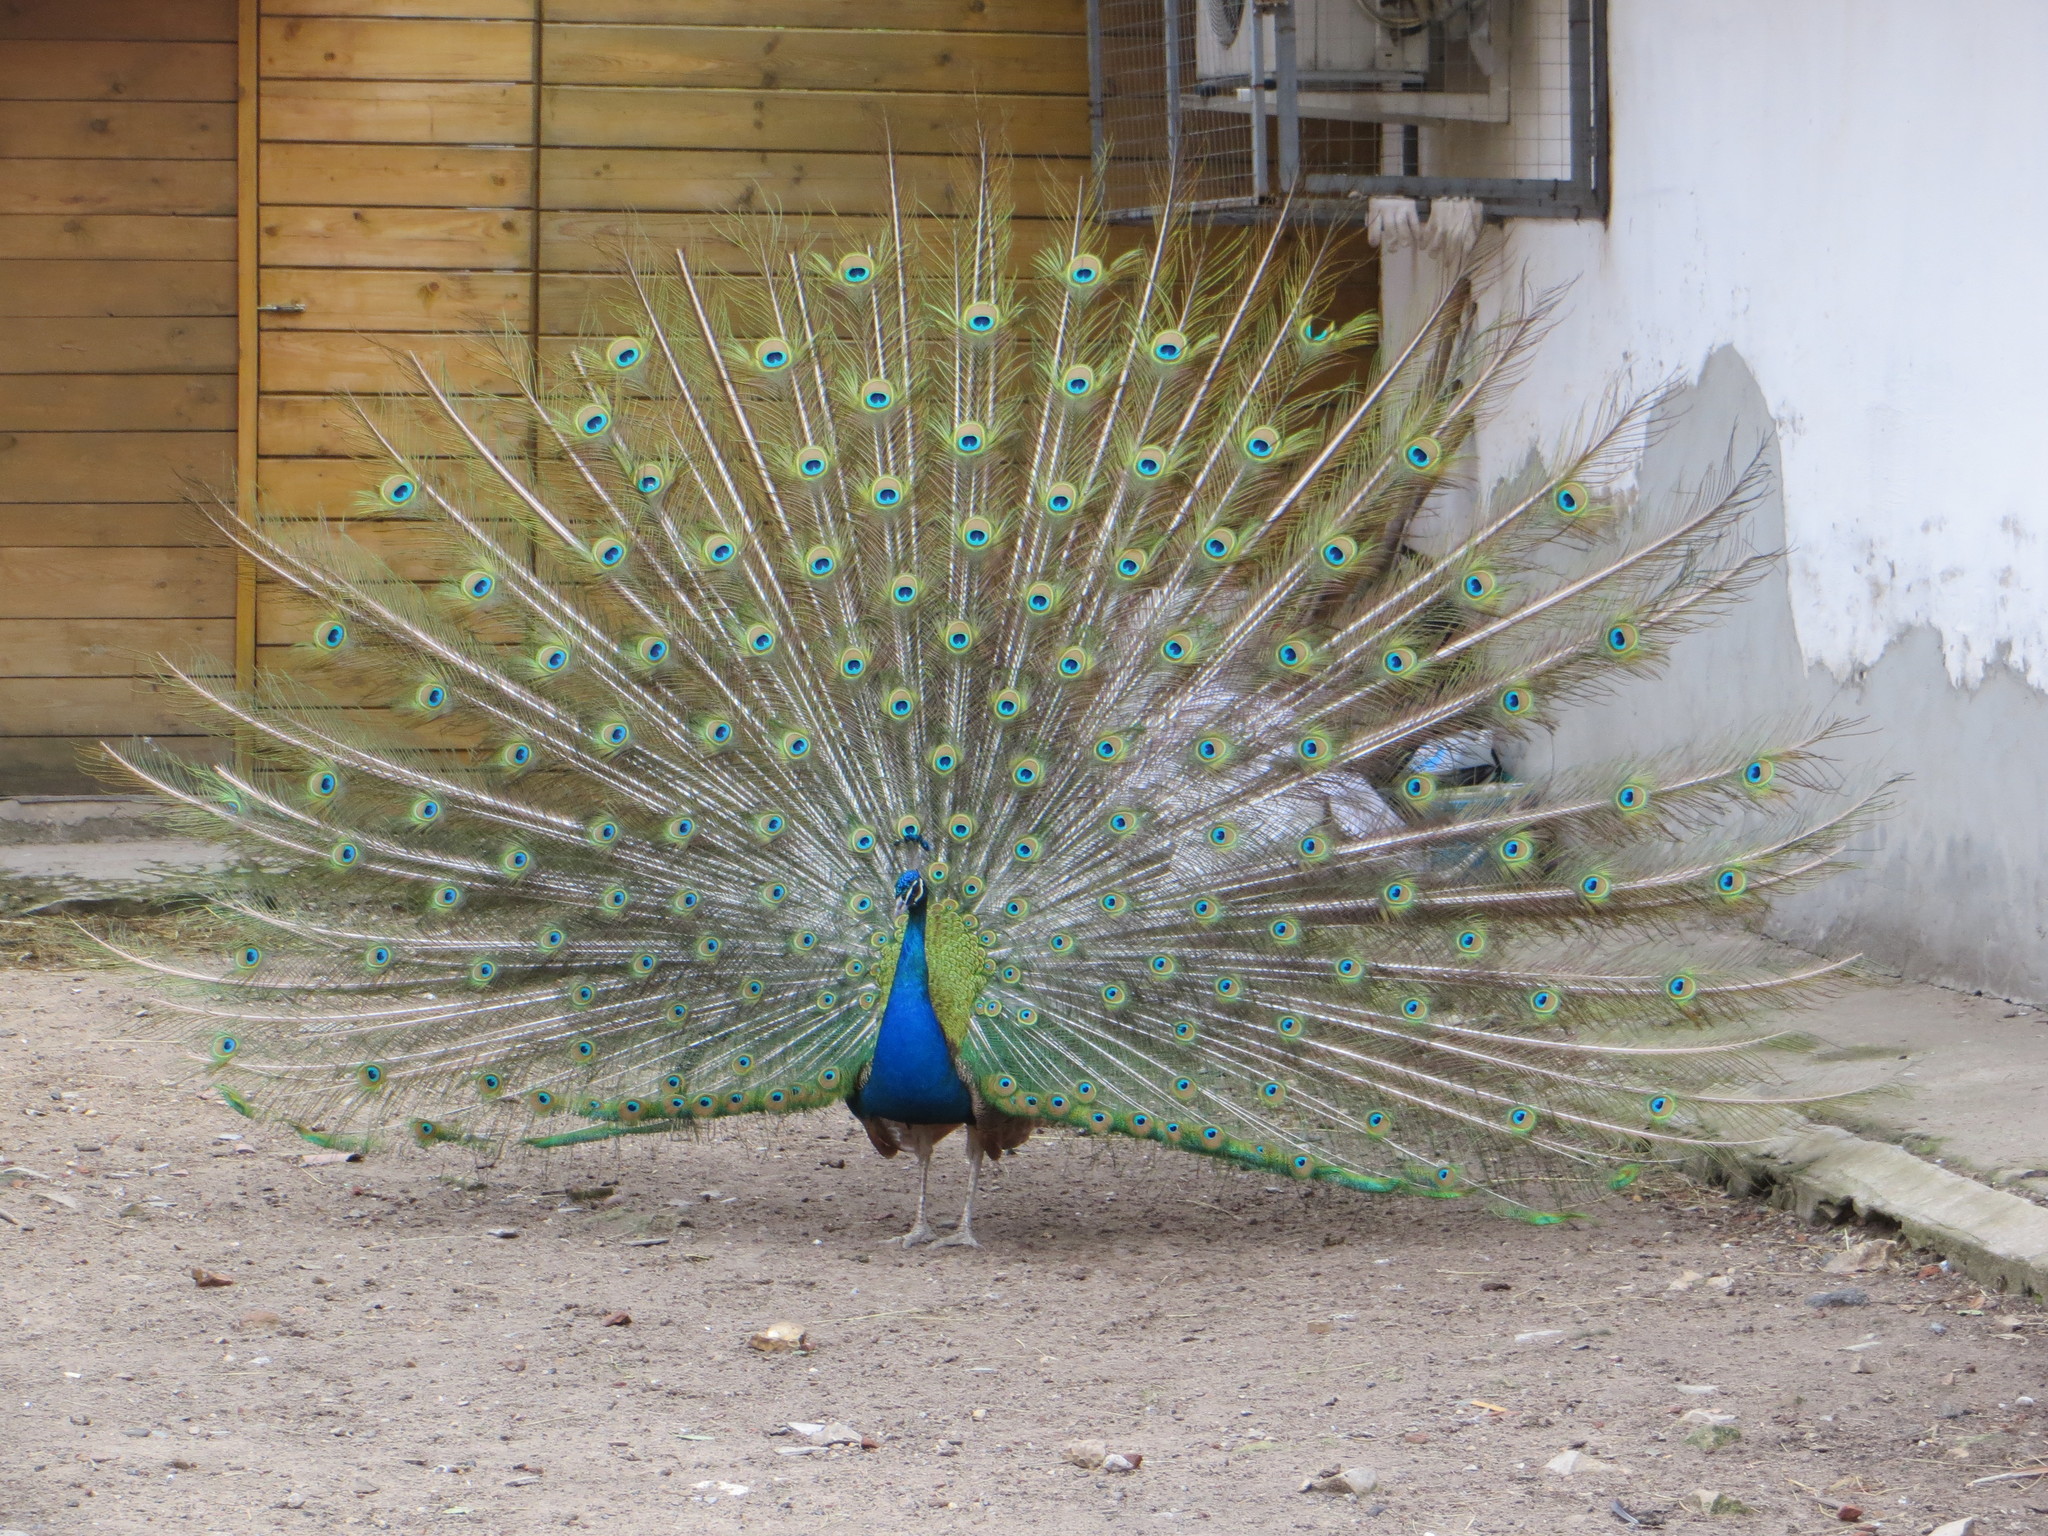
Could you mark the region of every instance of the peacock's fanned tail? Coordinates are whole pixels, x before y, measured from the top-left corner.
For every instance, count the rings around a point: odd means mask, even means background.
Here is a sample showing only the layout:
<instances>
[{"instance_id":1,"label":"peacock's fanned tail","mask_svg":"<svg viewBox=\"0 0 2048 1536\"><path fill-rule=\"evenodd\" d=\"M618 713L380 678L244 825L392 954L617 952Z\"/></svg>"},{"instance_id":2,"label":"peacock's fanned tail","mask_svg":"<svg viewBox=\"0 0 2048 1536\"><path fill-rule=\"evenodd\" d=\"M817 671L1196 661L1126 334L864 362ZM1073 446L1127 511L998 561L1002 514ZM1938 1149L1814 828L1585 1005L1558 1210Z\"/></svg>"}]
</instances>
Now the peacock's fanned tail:
<instances>
[{"instance_id":1,"label":"peacock's fanned tail","mask_svg":"<svg viewBox=\"0 0 2048 1536\"><path fill-rule=\"evenodd\" d=\"M1716 918L1826 871L1858 809L1824 792L1815 731L1545 778L1442 771L1459 742L1513 746L1576 697L1644 668L1757 574L1733 529L1759 486L1746 472L1674 506L1639 507L1617 490L1659 397L1610 402L1578 441L1449 518L1435 494L1542 324L1540 304L1483 326L1461 279L1410 342L1371 361L1372 321L1324 318L1343 266L1315 237L1166 226L1120 254L1080 191L1059 240L1014 260L998 173L964 218L894 215L882 236L782 229L755 249L757 275L629 273L635 307L545 371L508 345L500 393L459 397L415 360L420 395L363 412L374 447L346 526L279 509L226 531L299 602L294 655L249 696L192 667L176 675L244 747L239 767L201 767L141 744L109 752L263 870L218 903L249 936L217 965L131 952L174 981L230 1100L332 1138L408 1121L418 1139L586 1140L842 1099L871 1054L898 935L889 893L908 831L932 842L931 988L977 1096L989 1108L1375 1191L1481 1196L1534 1220L1652 1160L1763 1134L1779 1111L1757 1084L1755 1015L1821 979Z\"/></svg>"}]
</instances>

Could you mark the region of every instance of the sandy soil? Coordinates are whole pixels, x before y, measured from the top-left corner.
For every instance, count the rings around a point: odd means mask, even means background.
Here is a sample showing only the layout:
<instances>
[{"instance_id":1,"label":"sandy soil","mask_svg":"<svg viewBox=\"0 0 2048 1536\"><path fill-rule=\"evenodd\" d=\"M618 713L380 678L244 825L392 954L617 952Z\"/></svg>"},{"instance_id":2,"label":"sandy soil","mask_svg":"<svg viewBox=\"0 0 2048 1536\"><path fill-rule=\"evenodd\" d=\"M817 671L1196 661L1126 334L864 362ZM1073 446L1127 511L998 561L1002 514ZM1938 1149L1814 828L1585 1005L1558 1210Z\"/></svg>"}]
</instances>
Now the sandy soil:
<instances>
[{"instance_id":1,"label":"sandy soil","mask_svg":"<svg viewBox=\"0 0 2048 1536\"><path fill-rule=\"evenodd\" d=\"M1979 1515L1978 1534L2048 1531L2048 1480L1970 1483L2047 1455L2048 1330L2043 1313L1939 1272L1819 1273L1855 1234L1809 1233L1781 1214L1673 1183L1564 1229L1533 1231L1440 1202L1382 1201L1230 1173L1172 1154L1042 1135L986 1196L979 1251L889 1248L911 1205L907 1162L883 1163L838 1113L482 1166L456 1150L302 1167L305 1145L239 1119L186 1078L123 982L99 971L0 970L0 1479L0 1528L30 1532L529 1531L606 1524L679 1532L1144 1530L1552 1533L1664 1526L1767 1533L1853 1530L1831 1506L1845 1503L1886 1534ZM777 1431L792 1421L849 1425L875 1446L815 1449ZM1069 1465L1061 1450L1078 1439L1144 1458L1132 1473ZM1300 1491L1304 1481L1337 1467L1374 1469L1380 1486L1362 1495ZM748 1336L782 1319L809 1330L809 1352L758 1353ZM948 1215L965 1182L949 1143L939 1193ZM1868 1304L1816 1310L1805 1297L1850 1285ZM1702 1488L1749 1512L1692 1514ZM234 1281L201 1289L194 1268ZM1548 1469L1577 1447L1577 1471Z\"/></svg>"}]
</instances>

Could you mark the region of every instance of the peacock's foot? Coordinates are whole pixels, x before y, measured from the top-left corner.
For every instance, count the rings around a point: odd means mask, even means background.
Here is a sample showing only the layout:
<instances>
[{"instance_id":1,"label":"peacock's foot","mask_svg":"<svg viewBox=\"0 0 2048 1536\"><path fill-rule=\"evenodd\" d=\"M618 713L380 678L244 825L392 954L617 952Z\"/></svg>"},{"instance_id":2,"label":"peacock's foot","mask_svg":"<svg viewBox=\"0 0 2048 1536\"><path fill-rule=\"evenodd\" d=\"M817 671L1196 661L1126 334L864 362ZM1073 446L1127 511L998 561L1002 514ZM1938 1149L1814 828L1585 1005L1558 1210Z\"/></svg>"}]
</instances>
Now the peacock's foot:
<instances>
[{"instance_id":1,"label":"peacock's foot","mask_svg":"<svg viewBox=\"0 0 2048 1536\"><path fill-rule=\"evenodd\" d=\"M939 1247L955 1246L977 1248L981 1247L969 1226L963 1224L951 1235L935 1240L932 1246Z\"/></svg>"},{"instance_id":2,"label":"peacock's foot","mask_svg":"<svg viewBox=\"0 0 2048 1536\"><path fill-rule=\"evenodd\" d=\"M912 1229L900 1237L889 1241L908 1248L935 1241L934 1234L926 1223L921 1221Z\"/></svg>"}]
</instances>

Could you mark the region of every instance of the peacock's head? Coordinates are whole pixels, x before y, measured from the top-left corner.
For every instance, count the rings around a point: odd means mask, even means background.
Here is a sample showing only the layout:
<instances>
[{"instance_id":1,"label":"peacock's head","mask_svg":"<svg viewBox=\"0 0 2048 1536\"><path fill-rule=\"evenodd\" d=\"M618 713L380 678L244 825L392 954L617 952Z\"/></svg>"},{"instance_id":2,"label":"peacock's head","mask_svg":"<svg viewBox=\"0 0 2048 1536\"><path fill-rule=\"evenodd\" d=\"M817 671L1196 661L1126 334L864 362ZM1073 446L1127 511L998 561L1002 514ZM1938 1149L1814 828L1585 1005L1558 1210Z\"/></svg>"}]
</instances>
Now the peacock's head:
<instances>
[{"instance_id":1,"label":"peacock's head","mask_svg":"<svg viewBox=\"0 0 2048 1536\"><path fill-rule=\"evenodd\" d=\"M895 886L895 906L898 914L920 912L926 903L927 889L922 867L923 859L930 851L930 843L916 831L905 833L903 841L913 865L899 874Z\"/></svg>"}]
</instances>

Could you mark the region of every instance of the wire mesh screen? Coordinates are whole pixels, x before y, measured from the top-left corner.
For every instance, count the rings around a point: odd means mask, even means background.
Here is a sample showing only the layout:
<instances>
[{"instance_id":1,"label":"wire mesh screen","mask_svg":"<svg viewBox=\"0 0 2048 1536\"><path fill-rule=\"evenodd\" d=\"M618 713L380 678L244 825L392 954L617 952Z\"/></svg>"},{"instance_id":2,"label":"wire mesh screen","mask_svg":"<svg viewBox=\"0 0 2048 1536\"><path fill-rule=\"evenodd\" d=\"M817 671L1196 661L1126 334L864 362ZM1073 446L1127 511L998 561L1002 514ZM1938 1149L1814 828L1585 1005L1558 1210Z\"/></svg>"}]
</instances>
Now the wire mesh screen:
<instances>
[{"instance_id":1,"label":"wire mesh screen","mask_svg":"<svg viewBox=\"0 0 2048 1536\"><path fill-rule=\"evenodd\" d=\"M1373 195L1476 197L1498 215L1590 216L1604 213L1604 0L1091 0L1091 66L1098 147L1106 162L1112 209L1140 218L1158 206L1171 176L1177 195L1216 216L1257 217L1289 189L1314 217L1361 217Z\"/></svg>"}]
</instances>

